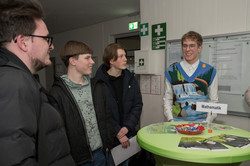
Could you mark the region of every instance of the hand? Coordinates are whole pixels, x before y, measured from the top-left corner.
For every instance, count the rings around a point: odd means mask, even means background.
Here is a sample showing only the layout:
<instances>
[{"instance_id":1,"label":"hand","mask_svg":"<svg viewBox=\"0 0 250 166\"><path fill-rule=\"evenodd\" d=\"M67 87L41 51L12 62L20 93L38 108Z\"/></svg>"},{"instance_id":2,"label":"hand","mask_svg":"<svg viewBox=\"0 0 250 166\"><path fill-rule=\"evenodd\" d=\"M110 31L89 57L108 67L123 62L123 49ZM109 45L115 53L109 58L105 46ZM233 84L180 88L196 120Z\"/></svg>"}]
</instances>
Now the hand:
<instances>
[{"instance_id":1,"label":"hand","mask_svg":"<svg viewBox=\"0 0 250 166\"><path fill-rule=\"evenodd\" d=\"M209 113L208 112L207 117L205 121L209 123L212 123L217 116L217 114L215 113Z\"/></svg>"},{"instance_id":2,"label":"hand","mask_svg":"<svg viewBox=\"0 0 250 166\"><path fill-rule=\"evenodd\" d=\"M130 144L129 140L127 136L125 136L119 139L119 140L123 148L126 148L130 146Z\"/></svg>"},{"instance_id":3,"label":"hand","mask_svg":"<svg viewBox=\"0 0 250 166\"><path fill-rule=\"evenodd\" d=\"M128 132L128 129L126 127L122 127L118 133L116 137L119 139L120 139L125 136Z\"/></svg>"}]
</instances>

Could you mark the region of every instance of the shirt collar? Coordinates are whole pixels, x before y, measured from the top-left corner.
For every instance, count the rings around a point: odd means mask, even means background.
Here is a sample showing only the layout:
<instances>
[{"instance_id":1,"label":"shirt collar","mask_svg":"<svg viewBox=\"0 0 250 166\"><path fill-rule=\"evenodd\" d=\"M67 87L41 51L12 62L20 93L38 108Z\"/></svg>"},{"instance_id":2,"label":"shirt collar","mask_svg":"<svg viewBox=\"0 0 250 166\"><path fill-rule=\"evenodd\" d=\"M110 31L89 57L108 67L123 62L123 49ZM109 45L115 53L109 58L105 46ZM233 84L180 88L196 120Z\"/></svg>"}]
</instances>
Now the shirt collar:
<instances>
[{"instance_id":1,"label":"shirt collar","mask_svg":"<svg viewBox=\"0 0 250 166\"><path fill-rule=\"evenodd\" d=\"M199 62L199 58L194 64L189 64L184 58L183 64L187 69L192 70L196 70L198 66L200 61Z\"/></svg>"},{"instance_id":2,"label":"shirt collar","mask_svg":"<svg viewBox=\"0 0 250 166\"><path fill-rule=\"evenodd\" d=\"M83 85L75 83L67 77L66 73L65 75L62 75L61 77L67 84L68 85L74 88L79 88L83 86L87 86L89 84L90 80L89 76L85 75L83 76L84 78L84 84Z\"/></svg>"}]
</instances>

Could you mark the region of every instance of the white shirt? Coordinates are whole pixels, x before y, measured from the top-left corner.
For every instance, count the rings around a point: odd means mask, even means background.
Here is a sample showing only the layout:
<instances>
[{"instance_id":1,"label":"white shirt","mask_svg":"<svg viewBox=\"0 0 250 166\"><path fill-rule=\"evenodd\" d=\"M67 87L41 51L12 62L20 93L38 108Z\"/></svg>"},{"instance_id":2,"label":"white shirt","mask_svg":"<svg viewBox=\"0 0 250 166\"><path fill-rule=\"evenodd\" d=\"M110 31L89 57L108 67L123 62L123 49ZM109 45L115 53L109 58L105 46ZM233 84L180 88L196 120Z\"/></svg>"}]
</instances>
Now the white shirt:
<instances>
[{"instance_id":1,"label":"white shirt","mask_svg":"<svg viewBox=\"0 0 250 166\"><path fill-rule=\"evenodd\" d=\"M165 93L163 97L164 105L164 114L166 117L168 121L172 119L173 119L172 111L173 99L173 90L171 85L167 78L165 80ZM214 103L218 102L218 93L217 95L218 89L218 79L217 72L212 83L208 88L208 90L209 102L213 102ZM182 67L185 72L189 77L193 75L196 70L198 66L200 61L199 60L193 64L189 64L186 60L180 62L181 67ZM208 122L212 122L217 115L215 114L208 114L206 121Z\"/></svg>"}]
</instances>

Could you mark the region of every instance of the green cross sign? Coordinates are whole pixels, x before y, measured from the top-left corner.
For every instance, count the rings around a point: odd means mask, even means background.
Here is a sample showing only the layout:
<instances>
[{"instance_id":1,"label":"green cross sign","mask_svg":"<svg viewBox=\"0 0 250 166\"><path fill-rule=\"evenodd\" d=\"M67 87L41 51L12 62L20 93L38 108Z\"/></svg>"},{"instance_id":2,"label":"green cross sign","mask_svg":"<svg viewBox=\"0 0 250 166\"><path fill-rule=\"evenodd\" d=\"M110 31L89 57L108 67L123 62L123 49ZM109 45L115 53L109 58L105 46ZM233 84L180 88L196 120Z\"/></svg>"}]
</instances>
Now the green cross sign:
<instances>
[{"instance_id":1,"label":"green cross sign","mask_svg":"<svg viewBox=\"0 0 250 166\"><path fill-rule=\"evenodd\" d=\"M144 59L139 59L139 66L144 66Z\"/></svg>"},{"instance_id":2,"label":"green cross sign","mask_svg":"<svg viewBox=\"0 0 250 166\"><path fill-rule=\"evenodd\" d=\"M148 27L148 23L143 23L145 24L140 24L140 36L147 36L148 34L148 30L149 32Z\"/></svg>"},{"instance_id":3,"label":"green cross sign","mask_svg":"<svg viewBox=\"0 0 250 166\"><path fill-rule=\"evenodd\" d=\"M154 50L165 49L166 37L166 23L160 23L162 24L158 24L152 25L152 50Z\"/></svg>"}]
</instances>

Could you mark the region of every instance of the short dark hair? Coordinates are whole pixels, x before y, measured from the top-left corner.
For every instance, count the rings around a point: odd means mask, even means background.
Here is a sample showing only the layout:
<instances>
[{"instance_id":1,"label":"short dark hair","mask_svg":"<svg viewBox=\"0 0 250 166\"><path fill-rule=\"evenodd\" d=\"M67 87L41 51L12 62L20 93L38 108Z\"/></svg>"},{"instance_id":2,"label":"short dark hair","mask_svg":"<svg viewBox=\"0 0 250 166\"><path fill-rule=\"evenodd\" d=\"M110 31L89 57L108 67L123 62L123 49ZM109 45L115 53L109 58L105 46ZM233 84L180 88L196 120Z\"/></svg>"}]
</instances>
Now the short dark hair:
<instances>
[{"instance_id":1,"label":"short dark hair","mask_svg":"<svg viewBox=\"0 0 250 166\"><path fill-rule=\"evenodd\" d=\"M77 57L81 54L93 54L93 50L86 44L82 42L78 41L70 40L72 41L68 41L61 49L60 56L66 67L68 67L69 63L69 58L72 57L79 58Z\"/></svg>"},{"instance_id":2,"label":"short dark hair","mask_svg":"<svg viewBox=\"0 0 250 166\"><path fill-rule=\"evenodd\" d=\"M36 0L1 0L0 3L0 47L3 47L7 42L11 42L12 38L14 40L16 36L21 35L27 35L31 34L35 31L36 27L35 19L43 19L44 17L44 12L42 7L40 3Z\"/></svg>"},{"instance_id":3,"label":"short dark hair","mask_svg":"<svg viewBox=\"0 0 250 166\"><path fill-rule=\"evenodd\" d=\"M114 61L117 60L118 56L117 54L117 50L120 49L124 50L127 55L127 52L125 48L121 45L116 43L111 43L113 44L110 44L105 48L103 56L103 61L104 65L105 65L110 68L110 60L112 60L113 58Z\"/></svg>"},{"instance_id":4,"label":"short dark hair","mask_svg":"<svg viewBox=\"0 0 250 166\"><path fill-rule=\"evenodd\" d=\"M198 45L198 46L202 46L203 40L202 36L198 33L194 31L190 31L188 32L182 36L181 42L182 40L182 46L184 41L184 40L189 39L193 40L191 41L196 41Z\"/></svg>"}]
</instances>

